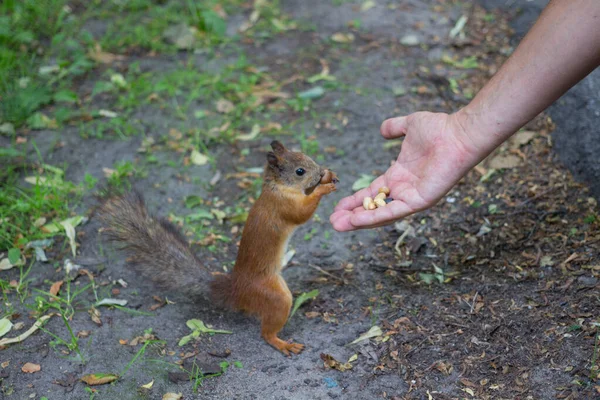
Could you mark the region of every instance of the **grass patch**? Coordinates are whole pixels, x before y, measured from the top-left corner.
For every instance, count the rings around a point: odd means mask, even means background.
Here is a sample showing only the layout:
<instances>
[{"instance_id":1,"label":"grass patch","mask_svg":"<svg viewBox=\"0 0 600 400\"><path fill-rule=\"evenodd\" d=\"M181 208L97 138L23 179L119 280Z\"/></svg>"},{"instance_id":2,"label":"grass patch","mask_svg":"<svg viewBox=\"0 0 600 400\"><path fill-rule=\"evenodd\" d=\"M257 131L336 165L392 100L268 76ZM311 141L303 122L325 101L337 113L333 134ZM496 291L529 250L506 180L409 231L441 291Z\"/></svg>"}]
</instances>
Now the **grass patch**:
<instances>
[{"instance_id":1,"label":"grass patch","mask_svg":"<svg viewBox=\"0 0 600 400\"><path fill-rule=\"evenodd\" d=\"M5 169L1 178L4 187L0 192L0 219L2 223L0 227L0 252L13 248L21 248L31 241L55 236L57 232L49 232L42 230L45 224L54 221L60 221L68 217L71 209L80 202L83 192L83 187L64 180L64 173L62 169L44 164L39 165L37 169L28 170L32 174L26 177L27 183L21 181L22 177L18 170L18 166L7 162ZM88 181L92 186L94 182Z\"/></svg>"}]
</instances>

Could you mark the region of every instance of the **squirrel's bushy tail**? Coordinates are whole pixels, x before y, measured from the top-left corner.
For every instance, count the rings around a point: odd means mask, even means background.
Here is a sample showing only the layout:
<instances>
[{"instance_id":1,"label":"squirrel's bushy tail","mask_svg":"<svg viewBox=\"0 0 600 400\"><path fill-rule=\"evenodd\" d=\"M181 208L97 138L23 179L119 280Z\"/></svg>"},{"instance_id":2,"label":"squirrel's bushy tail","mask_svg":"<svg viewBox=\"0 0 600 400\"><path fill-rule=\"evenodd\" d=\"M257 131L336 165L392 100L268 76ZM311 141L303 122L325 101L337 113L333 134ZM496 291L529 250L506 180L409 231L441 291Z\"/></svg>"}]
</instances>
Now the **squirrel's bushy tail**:
<instances>
[{"instance_id":1,"label":"squirrel's bushy tail","mask_svg":"<svg viewBox=\"0 0 600 400\"><path fill-rule=\"evenodd\" d=\"M175 225L163 218L155 217L148 213L142 195L136 191L132 191L124 195L110 197L100 205L99 216L104 228L104 232L108 239L121 245L129 257L127 260L130 266L146 278L154 282L162 288L176 290L193 295L208 295L208 283L212 276L208 270L191 250L186 240Z\"/></svg>"}]
</instances>

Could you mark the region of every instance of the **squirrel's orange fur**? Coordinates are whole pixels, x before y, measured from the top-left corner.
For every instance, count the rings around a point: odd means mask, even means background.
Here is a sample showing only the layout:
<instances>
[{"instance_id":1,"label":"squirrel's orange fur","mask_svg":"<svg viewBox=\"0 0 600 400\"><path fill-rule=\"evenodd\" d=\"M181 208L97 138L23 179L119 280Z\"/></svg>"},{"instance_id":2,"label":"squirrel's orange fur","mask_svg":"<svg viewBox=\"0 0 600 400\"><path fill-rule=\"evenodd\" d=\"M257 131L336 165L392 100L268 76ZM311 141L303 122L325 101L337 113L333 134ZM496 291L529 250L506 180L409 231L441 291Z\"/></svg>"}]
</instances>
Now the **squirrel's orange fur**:
<instances>
[{"instance_id":1,"label":"squirrel's orange fur","mask_svg":"<svg viewBox=\"0 0 600 400\"><path fill-rule=\"evenodd\" d=\"M262 337L271 345L286 355L302 352L304 345L281 340L278 335L286 323L292 304L292 295L281 273L282 265L288 241L296 228L309 220L315 211L322 197L336 190L336 176L329 171L321 168L309 157L301 153L288 151L281 143L274 141L271 145L274 151L267 154L268 163L265 169L263 191L251 209L245 225L235 265L230 274L216 276L210 284L212 297L220 304L257 316L260 320ZM141 198L137 193L111 199L102 206L100 215L112 239L123 244L132 257L135 266L143 274L163 286L196 292L206 276L206 272L170 223L148 215ZM321 180L330 182L321 184Z\"/></svg>"}]
</instances>

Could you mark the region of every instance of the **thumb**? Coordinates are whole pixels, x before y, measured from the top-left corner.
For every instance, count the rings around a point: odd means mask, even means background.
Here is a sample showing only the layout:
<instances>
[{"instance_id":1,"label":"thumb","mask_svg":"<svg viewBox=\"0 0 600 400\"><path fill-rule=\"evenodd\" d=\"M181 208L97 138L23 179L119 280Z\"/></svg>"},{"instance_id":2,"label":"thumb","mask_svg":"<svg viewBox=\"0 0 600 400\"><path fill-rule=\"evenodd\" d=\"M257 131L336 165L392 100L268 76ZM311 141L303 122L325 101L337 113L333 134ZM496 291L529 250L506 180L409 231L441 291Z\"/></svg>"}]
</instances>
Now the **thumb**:
<instances>
[{"instance_id":1,"label":"thumb","mask_svg":"<svg viewBox=\"0 0 600 400\"><path fill-rule=\"evenodd\" d=\"M408 127L408 121L407 117L397 117L385 120L382 124L380 130L383 137L387 139L392 139L401 137L405 135Z\"/></svg>"}]
</instances>

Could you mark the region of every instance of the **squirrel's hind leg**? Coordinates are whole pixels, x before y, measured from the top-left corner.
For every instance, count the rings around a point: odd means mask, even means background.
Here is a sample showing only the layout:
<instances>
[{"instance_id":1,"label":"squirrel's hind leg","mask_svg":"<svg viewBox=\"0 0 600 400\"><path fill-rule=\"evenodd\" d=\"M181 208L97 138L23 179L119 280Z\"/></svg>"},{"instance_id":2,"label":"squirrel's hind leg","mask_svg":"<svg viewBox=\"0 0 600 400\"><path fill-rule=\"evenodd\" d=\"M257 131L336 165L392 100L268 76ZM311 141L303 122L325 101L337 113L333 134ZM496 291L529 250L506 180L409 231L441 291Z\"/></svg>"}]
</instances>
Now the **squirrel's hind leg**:
<instances>
[{"instance_id":1,"label":"squirrel's hind leg","mask_svg":"<svg viewBox=\"0 0 600 400\"><path fill-rule=\"evenodd\" d=\"M292 295L285 282L279 275L270 279L260 286L260 292L256 300L260 307L256 312L261 320L261 334L265 341L285 355L290 357L290 353L298 354L304 349L304 345L299 343L287 342L278 338L278 333L282 330L286 323L292 306Z\"/></svg>"}]
</instances>

